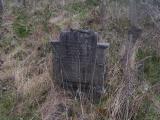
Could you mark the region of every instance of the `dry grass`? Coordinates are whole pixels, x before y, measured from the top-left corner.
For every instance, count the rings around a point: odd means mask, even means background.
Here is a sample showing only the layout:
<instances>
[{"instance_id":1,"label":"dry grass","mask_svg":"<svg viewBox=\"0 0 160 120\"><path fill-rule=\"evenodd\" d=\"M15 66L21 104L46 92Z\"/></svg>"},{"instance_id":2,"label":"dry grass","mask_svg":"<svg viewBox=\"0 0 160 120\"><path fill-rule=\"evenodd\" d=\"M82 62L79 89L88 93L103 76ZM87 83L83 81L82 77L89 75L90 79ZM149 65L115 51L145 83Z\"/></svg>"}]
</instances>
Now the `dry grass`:
<instances>
[{"instance_id":1,"label":"dry grass","mask_svg":"<svg viewBox=\"0 0 160 120\"><path fill-rule=\"evenodd\" d=\"M107 29L102 34L107 41L111 43L111 48L109 58L110 63L109 70L109 76L107 81L110 86L112 86L111 90L102 97L107 98L99 105L93 104L87 99L85 95L80 95L82 99L78 100L71 93L60 88L54 84L52 72L52 58L50 53L44 52L45 46L49 39L58 39L59 29L67 29L71 27L76 28L80 28L80 22L77 14L72 16L68 15L66 11L62 12L63 10L61 7L68 4L73 1L68 1L64 3L59 1L54 4L56 0L51 3L56 6L61 6L59 11L56 12L61 14L51 17L47 22L49 25L49 33L44 32L42 24L34 25L34 32L26 38L23 38L19 45L17 46L7 54L2 53L4 62L1 69L0 74L0 80L6 81L5 80L9 81L13 89L16 94L16 102L13 108L12 112L16 114L22 114L25 110L24 106L27 101L30 105L35 104L42 120L66 120L95 120L99 119L122 120L127 120L136 119L139 109L141 108L145 98L149 99L148 98L149 94L151 96L150 100L154 104L156 111L160 112L159 111L159 102L155 99L154 94L150 94L150 87L147 91L145 85L151 86L143 80L140 83L137 79L137 69L138 63L136 59L137 51L139 47L144 47L147 43L142 39L145 44L138 42L132 44L130 48L128 48L127 35L128 25L127 20L128 12L128 8L124 5L121 6L121 4L112 2L107 8ZM156 40L159 40L159 35L154 32L152 35L154 38L150 37L154 41L148 42L156 50L159 55L159 42ZM43 6L48 5L48 1L43 1L42 4L33 5L38 7L33 9L32 14L37 10L43 10ZM10 25L13 22L13 18L3 25L8 28L10 32L6 35L10 34L14 35ZM155 84L153 91L159 92L159 84ZM149 30L146 32L148 37ZM145 35L141 36L144 38ZM87 16L86 21L89 16ZM121 59L120 61L119 56Z\"/></svg>"}]
</instances>

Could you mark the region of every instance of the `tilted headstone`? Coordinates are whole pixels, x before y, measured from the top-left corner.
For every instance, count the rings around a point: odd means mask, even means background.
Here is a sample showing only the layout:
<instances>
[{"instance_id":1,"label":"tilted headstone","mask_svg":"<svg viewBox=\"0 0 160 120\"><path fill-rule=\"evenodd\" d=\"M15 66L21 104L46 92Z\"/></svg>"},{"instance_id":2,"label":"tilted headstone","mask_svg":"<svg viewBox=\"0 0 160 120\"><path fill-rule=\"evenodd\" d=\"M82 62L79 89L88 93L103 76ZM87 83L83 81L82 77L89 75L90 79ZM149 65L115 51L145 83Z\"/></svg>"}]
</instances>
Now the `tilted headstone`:
<instances>
[{"instance_id":1,"label":"tilted headstone","mask_svg":"<svg viewBox=\"0 0 160 120\"><path fill-rule=\"evenodd\" d=\"M51 42L54 49L53 48L54 57L53 61L54 65L55 78L56 82L63 86L71 88L77 88L81 87L83 89L87 89L93 87L95 87L97 90L103 87L105 79L106 69L106 55L107 51L106 51L109 45L106 43L97 43L98 39L98 34L92 31L82 30L72 30L68 31L65 31L60 34L60 39L57 41L53 41Z\"/></svg>"}]
</instances>

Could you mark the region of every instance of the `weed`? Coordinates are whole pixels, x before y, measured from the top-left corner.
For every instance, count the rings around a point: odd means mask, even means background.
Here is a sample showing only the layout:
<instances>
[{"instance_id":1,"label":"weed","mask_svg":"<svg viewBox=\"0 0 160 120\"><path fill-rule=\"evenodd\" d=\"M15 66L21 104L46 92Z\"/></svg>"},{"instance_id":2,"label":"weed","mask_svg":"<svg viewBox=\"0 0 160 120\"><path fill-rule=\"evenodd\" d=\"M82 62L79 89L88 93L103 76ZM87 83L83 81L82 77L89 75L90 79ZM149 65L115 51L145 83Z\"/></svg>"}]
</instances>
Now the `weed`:
<instances>
[{"instance_id":1,"label":"weed","mask_svg":"<svg viewBox=\"0 0 160 120\"><path fill-rule=\"evenodd\" d=\"M139 111L137 115L136 120L158 120L159 118L158 114L155 110L154 107L151 102L147 99L146 99L143 104L143 105Z\"/></svg>"},{"instance_id":2,"label":"weed","mask_svg":"<svg viewBox=\"0 0 160 120\"><path fill-rule=\"evenodd\" d=\"M100 2L99 0L87 0L84 2L79 2L81 1L77 2L73 2L73 3L66 6L65 5L65 9L74 14L81 14L81 16L83 12L83 14L87 12L96 6L98 6Z\"/></svg>"},{"instance_id":3,"label":"weed","mask_svg":"<svg viewBox=\"0 0 160 120\"><path fill-rule=\"evenodd\" d=\"M156 56L156 53L154 51L150 50L144 51L141 49L138 50L138 54L137 56L139 60L142 59L143 59L148 56L151 56L148 60L144 61L144 75L145 79L149 80L149 81L152 85L160 81L160 57Z\"/></svg>"},{"instance_id":4,"label":"weed","mask_svg":"<svg viewBox=\"0 0 160 120\"><path fill-rule=\"evenodd\" d=\"M23 103L23 109L24 111L18 115L19 114L13 115L11 115L15 113L13 112L16 112L11 110L16 106L14 106L16 102L15 95L15 94L9 91L8 92L4 92L1 97L0 100L0 120L32 120L30 119L35 120L40 120L39 115L36 111L37 108L36 105L28 103L29 102Z\"/></svg>"},{"instance_id":5,"label":"weed","mask_svg":"<svg viewBox=\"0 0 160 120\"><path fill-rule=\"evenodd\" d=\"M72 13L77 14L78 14L87 10L85 3L81 2L75 2L71 4L70 4L67 6L65 6L66 10L67 10Z\"/></svg>"},{"instance_id":6,"label":"weed","mask_svg":"<svg viewBox=\"0 0 160 120\"><path fill-rule=\"evenodd\" d=\"M48 23L50 18L52 14L50 10L49 5L47 5L44 10L43 13L43 21L44 31L49 32L49 25L48 27L49 23Z\"/></svg>"},{"instance_id":7,"label":"weed","mask_svg":"<svg viewBox=\"0 0 160 120\"><path fill-rule=\"evenodd\" d=\"M13 94L9 93L2 93L2 95L0 99L0 120L16 120L12 117L8 115L10 114L12 108L13 108L15 97Z\"/></svg>"},{"instance_id":8,"label":"weed","mask_svg":"<svg viewBox=\"0 0 160 120\"><path fill-rule=\"evenodd\" d=\"M123 34L128 32L129 25L129 21L128 18L124 18L122 19L118 19L120 20L115 19L110 23L108 27L109 31L113 31L114 30L121 35L125 35Z\"/></svg>"},{"instance_id":9,"label":"weed","mask_svg":"<svg viewBox=\"0 0 160 120\"><path fill-rule=\"evenodd\" d=\"M100 0L86 0L85 2L87 6L98 6L100 4Z\"/></svg>"},{"instance_id":10,"label":"weed","mask_svg":"<svg viewBox=\"0 0 160 120\"><path fill-rule=\"evenodd\" d=\"M17 14L17 16L13 24L13 29L17 36L21 38L24 38L28 36L31 32L31 25L28 24L28 20L29 20L26 12L24 11L26 10L20 10Z\"/></svg>"}]
</instances>

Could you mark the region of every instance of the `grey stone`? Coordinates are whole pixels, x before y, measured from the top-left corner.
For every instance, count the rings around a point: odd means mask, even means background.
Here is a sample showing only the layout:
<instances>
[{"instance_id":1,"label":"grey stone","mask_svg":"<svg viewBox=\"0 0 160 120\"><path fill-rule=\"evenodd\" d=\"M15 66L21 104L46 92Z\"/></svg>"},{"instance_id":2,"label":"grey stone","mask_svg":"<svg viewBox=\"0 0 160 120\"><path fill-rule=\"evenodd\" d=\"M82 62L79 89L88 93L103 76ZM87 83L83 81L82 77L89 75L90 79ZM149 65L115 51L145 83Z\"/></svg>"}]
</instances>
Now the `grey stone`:
<instances>
[{"instance_id":1,"label":"grey stone","mask_svg":"<svg viewBox=\"0 0 160 120\"><path fill-rule=\"evenodd\" d=\"M56 82L63 86L68 87L76 88L78 89L79 87L85 89L92 88L90 87L97 86L103 88L104 83L105 85L106 75L106 57L107 49L110 45L107 43L97 43L98 39L98 34L95 32L88 30L68 30L70 31L65 31L61 32L59 41L53 41L51 42L53 50L54 58L53 58L55 77Z\"/></svg>"}]
</instances>

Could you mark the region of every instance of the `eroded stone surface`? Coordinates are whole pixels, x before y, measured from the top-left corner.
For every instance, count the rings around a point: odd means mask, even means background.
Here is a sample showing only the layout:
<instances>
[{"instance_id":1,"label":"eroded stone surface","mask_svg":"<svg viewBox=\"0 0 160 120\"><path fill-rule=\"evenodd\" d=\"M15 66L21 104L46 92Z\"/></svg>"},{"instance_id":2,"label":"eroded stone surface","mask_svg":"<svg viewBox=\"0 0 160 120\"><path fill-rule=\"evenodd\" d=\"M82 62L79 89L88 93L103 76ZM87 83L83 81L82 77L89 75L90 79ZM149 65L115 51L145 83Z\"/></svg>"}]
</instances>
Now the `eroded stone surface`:
<instances>
[{"instance_id":1,"label":"eroded stone surface","mask_svg":"<svg viewBox=\"0 0 160 120\"><path fill-rule=\"evenodd\" d=\"M108 44L104 43L97 43L98 39L98 34L92 31L82 30L71 30L69 31L65 31L60 34L60 40L58 41L52 41L53 49L54 47L54 57L53 62L54 60L54 65L55 77L56 81L62 85L69 87L77 88L80 86L85 89L89 87L90 86L98 86L98 88L102 88L100 87L105 84L104 83L106 70L106 48L108 48Z\"/></svg>"}]
</instances>

